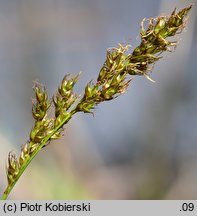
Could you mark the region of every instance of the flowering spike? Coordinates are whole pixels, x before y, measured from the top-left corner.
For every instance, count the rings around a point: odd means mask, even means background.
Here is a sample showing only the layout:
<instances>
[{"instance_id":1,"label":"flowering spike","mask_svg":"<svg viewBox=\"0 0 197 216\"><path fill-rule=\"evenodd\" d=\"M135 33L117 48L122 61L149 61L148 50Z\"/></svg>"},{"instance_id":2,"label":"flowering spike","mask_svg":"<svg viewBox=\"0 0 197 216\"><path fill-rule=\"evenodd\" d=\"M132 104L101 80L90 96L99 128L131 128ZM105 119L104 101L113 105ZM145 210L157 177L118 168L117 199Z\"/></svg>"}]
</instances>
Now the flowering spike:
<instances>
[{"instance_id":1,"label":"flowering spike","mask_svg":"<svg viewBox=\"0 0 197 216\"><path fill-rule=\"evenodd\" d=\"M114 99L126 91L133 76L144 76L150 81L154 82L149 76L153 66L161 58L161 54L165 51L172 51L176 46L176 42L169 40L169 37L181 32L185 25L186 16L191 8L191 5L178 12L173 11L170 17L162 16L142 21L140 29L141 42L139 46L129 53L129 45L124 46L119 44L117 48L112 48L107 50L106 59L102 67L95 83L91 81L86 86L82 97L73 108L70 108L79 97L73 91L74 86L78 80L79 74L72 79L68 74L64 77L60 85L56 94L53 98L53 102L55 106L55 118L49 118L47 116L50 102L45 88L38 83L34 85L35 98L32 102L32 114L35 120L35 124L30 133L30 139L26 144L22 146L20 155L18 160L14 153L10 152L8 156L7 175L8 185L1 199L6 199L12 189L26 168L39 151L49 143L51 139L60 138L63 127L72 117L76 112L92 113L96 106L102 102ZM146 21L148 25L144 25Z\"/></svg>"}]
</instances>

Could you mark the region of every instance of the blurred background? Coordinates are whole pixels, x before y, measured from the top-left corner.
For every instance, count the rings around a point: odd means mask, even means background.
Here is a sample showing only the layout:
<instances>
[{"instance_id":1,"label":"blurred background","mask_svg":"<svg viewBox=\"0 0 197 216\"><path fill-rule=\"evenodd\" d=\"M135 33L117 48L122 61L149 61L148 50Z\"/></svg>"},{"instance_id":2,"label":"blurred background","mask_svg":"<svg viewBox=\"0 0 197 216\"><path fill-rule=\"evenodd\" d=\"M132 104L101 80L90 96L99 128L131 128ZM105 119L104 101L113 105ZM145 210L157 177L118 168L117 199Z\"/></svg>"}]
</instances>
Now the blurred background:
<instances>
[{"instance_id":1,"label":"blurred background","mask_svg":"<svg viewBox=\"0 0 197 216\"><path fill-rule=\"evenodd\" d=\"M51 98L61 80L66 73L76 74L83 71L76 88L77 93L83 92L85 84L92 79L96 79L99 71L105 59L106 49L115 46L119 43L130 42L133 48L139 44L139 29L140 23L143 18L155 17L161 14L170 14L175 7L179 10L188 5L194 3L186 30L176 38L179 42L177 49L174 53L167 53L163 59L156 64L151 77L157 82L154 84L142 77L133 80L128 90L123 96L98 106L94 116L82 113L75 115L65 128L64 135L59 141L54 141L40 152L25 172L10 195L9 199L197 199L197 96L197 75L196 71L197 63L197 31L196 0L123 0L119 1L105 0L33 0L14 0L6 1L0 0L0 168L0 195L6 186L5 166L8 152L12 150L19 154L21 145L27 141L33 124L31 113L32 88L34 80L38 80L46 86Z\"/></svg>"}]
</instances>

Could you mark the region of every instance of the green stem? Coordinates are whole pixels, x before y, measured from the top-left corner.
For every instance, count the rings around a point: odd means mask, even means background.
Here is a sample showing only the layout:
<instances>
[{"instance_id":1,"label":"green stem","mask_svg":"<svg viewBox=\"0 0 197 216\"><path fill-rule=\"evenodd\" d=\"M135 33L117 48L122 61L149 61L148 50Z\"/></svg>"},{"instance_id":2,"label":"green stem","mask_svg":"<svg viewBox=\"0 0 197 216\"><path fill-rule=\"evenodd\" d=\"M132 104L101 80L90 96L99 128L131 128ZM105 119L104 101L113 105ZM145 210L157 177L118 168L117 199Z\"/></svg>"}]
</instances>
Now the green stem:
<instances>
[{"instance_id":1,"label":"green stem","mask_svg":"<svg viewBox=\"0 0 197 216\"><path fill-rule=\"evenodd\" d=\"M68 112L64 118L60 119L59 125L54 128L53 131L40 142L38 148L29 155L29 158L25 159L18 171L18 160L16 163L14 155L10 160L14 164L11 164L12 174L7 187L2 196L1 200L6 200L11 191L29 164L39 152L59 129L63 127L63 125L67 123L76 112L90 113L93 108L98 104L104 101L107 101L115 98L120 94L124 93L128 86L129 81L127 81L126 76L127 74L132 75L143 75L150 80L152 80L148 77L151 67L149 67L161 58L155 54L160 54L172 47L173 47L177 44L166 40L167 37L173 36L184 28L185 24L184 18L185 18L193 5L190 5L176 14L174 10L170 17L165 17L161 16L154 20L150 19L147 29L145 31L142 21L141 36L141 43L132 53L125 55L128 47L123 47L121 46L117 49L112 49L112 51L107 53L106 60L100 72L96 85L91 87L89 83L86 87L84 96L74 108L69 112ZM56 112L57 114L66 104L69 108L74 102L76 97L72 94L72 89L78 78L78 76L68 81L65 76L60 87L59 92L57 95L57 101L54 102L57 109ZM37 122L40 120L47 110L49 106L46 91L39 88L39 86L35 86L35 91L38 104L34 105L32 113ZM38 128L35 127L32 136L35 138ZM59 101L64 98L68 99L68 103Z\"/></svg>"},{"instance_id":2,"label":"green stem","mask_svg":"<svg viewBox=\"0 0 197 216\"><path fill-rule=\"evenodd\" d=\"M27 160L24 164L20 169L18 174L15 180L10 184L9 183L3 194L1 198L1 200L6 200L8 196L21 176L31 162L34 158L50 139L58 130L64 126L77 111L76 112L76 108L77 107L73 108L58 126L54 128L52 133L51 133L43 139L39 146Z\"/></svg>"}]
</instances>

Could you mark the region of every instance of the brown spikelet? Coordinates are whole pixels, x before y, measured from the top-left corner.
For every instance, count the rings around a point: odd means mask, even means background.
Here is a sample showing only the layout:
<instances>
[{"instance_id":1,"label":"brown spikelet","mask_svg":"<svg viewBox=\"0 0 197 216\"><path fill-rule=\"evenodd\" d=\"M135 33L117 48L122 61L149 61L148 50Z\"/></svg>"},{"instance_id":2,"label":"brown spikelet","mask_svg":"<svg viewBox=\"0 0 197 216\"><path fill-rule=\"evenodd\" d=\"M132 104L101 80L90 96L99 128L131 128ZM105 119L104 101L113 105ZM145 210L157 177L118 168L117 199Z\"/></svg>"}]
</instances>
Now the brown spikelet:
<instances>
[{"instance_id":1,"label":"brown spikelet","mask_svg":"<svg viewBox=\"0 0 197 216\"><path fill-rule=\"evenodd\" d=\"M14 153L10 152L8 156L7 173L8 185L1 199L6 199L8 195L26 168L39 151L49 143L51 139L56 139L60 137L64 127L76 112L92 113L96 106L102 102L112 100L125 92L134 76L145 76L148 80L153 81L149 76L154 64L162 58L161 54L166 51L173 51L177 44L176 42L169 39L171 37L181 32L186 25L187 15L192 6L191 5L178 12L174 10L169 17L165 16L160 16L156 18L144 19L141 24L140 35L141 40L139 45L131 52L129 49L130 45L126 45L124 46L120 44L117 48L112 48L107 50L106 59L95 82L91 81L85 87L83 96L79 99L80 96L76 95L73 90L75 85L79 78L79 74L73 78L68 75L64 77L52 101L55 111L53 118L49 118L49 109L51 106L51 101L48 96L46 88L37 82L35 82L33 89L35 94L35 98L32 102L32 115L35 121L33 128L31 130L27 143L23 145L18 160Z\"/></svg>"}]
</instances>

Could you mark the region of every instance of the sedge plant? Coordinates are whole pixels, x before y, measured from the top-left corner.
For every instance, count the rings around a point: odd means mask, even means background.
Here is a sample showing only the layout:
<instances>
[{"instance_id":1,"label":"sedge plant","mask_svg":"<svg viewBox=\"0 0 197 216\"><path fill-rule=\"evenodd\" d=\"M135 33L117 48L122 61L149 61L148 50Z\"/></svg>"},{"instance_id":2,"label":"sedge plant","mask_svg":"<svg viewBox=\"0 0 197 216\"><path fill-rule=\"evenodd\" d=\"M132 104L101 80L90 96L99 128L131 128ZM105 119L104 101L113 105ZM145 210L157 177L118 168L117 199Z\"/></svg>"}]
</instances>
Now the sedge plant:
<instances>
[{"instance_id":1,"label":"sedge plant","mask_svg":"<svg viewBox=\"0 0 197 216\"><path fill-rule=\"evenodd\" d=\"M105 101L112 100L121 95L126 91L132 79L136 76L143 76L149 80L155 82L150 78L150 74L155 63L162 58L162 53L166 51L173 51L177 44L177 41L171 41L169 39L182 31L185 27L188 13L193 5L191 5L176 13L176 8L169 16L160 16L155 18L145 19L141 22L140 33L141 42L131 53L129 44L125 45L119 44L118 47L108 49L106 55L106 59L101 69L95 82L92 81L87 84L81 97L76 93L74 91L74 87L79 78L79 73L77 76L73 77L69 75L65 75L55 95L50 99L44 86L35 81L33 88L36 97L32 102L32 115L35 121L34 126L30 132L29 139L26 144L22 145L20 154L18 158L12 151L8 155L8 160L6 170L8 183L1 199L5 201L19 179L28 166L38 153L52 140L60 137L64 127L72 117L75 114L79 112L88 113L93 113L96 106ZM49 117L48 112L52 105L54 103L54 117Z\"/></svg>"}]
</instances>

